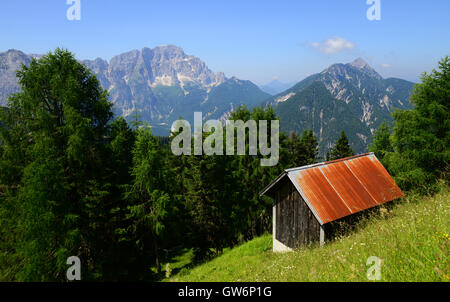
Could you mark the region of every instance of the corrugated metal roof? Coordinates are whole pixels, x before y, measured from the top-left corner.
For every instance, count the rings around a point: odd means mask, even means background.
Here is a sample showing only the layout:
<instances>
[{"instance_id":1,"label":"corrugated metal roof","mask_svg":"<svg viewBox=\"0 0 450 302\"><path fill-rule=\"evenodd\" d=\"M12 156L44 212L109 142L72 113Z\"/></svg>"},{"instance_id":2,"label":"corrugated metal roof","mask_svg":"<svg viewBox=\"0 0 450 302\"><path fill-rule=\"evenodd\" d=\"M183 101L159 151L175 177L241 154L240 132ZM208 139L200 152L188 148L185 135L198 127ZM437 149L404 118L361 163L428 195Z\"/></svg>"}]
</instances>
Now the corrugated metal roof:
<instances>
[{"instance_id":1,"label":"corrugated metal roof","mask_svg":"<svg viewBox=\"0 0 450 302\"><path fill-rule=\"evenodd\" d=\"M318 220L322 224L344 217L404 196L400 189L373 153L369 153L333 161L297 168L287 170L263 191L261 194L271 195L270 192L275 186L277 182L287 175Z\"/></svg>"}]
</instances>

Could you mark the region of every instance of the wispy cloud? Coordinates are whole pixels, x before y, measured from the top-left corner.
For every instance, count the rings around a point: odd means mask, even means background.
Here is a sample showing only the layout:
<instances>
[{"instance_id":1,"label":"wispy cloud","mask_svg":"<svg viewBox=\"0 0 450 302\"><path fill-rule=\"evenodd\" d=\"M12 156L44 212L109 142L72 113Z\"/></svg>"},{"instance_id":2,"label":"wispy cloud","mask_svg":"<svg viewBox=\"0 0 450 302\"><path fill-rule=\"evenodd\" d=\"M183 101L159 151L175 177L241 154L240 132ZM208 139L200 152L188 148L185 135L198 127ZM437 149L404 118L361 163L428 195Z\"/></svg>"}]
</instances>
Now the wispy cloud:
<instances>
[{"instance_id":1,"label":"wispy cloud","mask_svg":"<svg viewBox=\"0 0 450 302\"><path fill-rule=\"evenodd\" d=\"M343 38L338 36L333 36L329 38L319 43L320 42L314 42L310 43L310 46L318 50L323 53L328 54L333 54L354 49L356 47L355 43L354 43Z\"/></svg>"},{"instance_id":2,"label":"wispy cloud","mask_svg":"<svg viewBox=\"0 0 450 302\"><path fill-rule=\"evenodd\" d=\"M392 67L390 66L392 65L385 63L381 64L381 67L386 68Z\"/></svg>"}]
</instances>

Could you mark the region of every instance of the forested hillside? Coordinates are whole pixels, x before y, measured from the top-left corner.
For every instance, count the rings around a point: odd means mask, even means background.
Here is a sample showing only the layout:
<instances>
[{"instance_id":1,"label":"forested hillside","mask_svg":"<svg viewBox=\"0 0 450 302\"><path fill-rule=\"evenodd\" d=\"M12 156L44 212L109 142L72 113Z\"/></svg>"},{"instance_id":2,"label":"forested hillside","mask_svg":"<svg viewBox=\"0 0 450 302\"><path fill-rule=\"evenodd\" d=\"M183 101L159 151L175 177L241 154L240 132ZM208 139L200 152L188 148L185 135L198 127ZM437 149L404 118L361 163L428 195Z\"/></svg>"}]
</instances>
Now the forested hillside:
<instances>
[{"instance_id":1,"label":"forested hillside","mask_svg":"<svg viewBox=\"0 0 450 302\"><path fill-rule=\"evenodd\" d=\"M169 145L177 133L168 138L157 137L146 123L137 117L129 123L122 117L114 118L111 100L96 76L69 51L57 49L41 58L32 60L28 66L22 66L17 75L21 90L8 98L7 109L0 112L0 281L66 281L67 257L77 255L81 260L83 281L161 280L161 264L169 262L172 256L186 250L192 250L194 263L199 263L222 254L224 250L262 235L271 230L272 199L260 196L259 192L285 169L318 162L318 140L311 128L298 135L293 132L280 134L280 157L277 165L270 167L261 166L261 149L254 155L202 155L173 155ZM450 136L449 100L450 92L450 58L445 58L439 64L439 69L424 77L411 98L414 109L395 112L393 129L385 125L378 130L370 150L374 151L405 192L432 193L437 190L439 178L448 183L448 172ZM274 120L278 118L271 106L250 109L240 105L229 115L232 120ZM329 158L338 158L353 153L342 124L335 124L335 130L341 134L329 154ZM310 89L325 93L322 86L318 84Z\"/></svg>"},{"instance_id":2,"label":"forested hillside","mask_svg":"<svg viewBox=\"0 0 450 302\"><path fill-rule=\"evenodd\" d=\"M287 253L272 253L272 235L265 235L243 244L206 263L193 267L186 263L176 262L177 258L172 259L173 263L165 264L166 268L172 269L172 274L166 272L165 282L191 282L370 282L367 276L373 263L367 264L367 259L375 254L382 259L380 273L380 282L448 282L450 278L448 250L450 214L448 203L450 196L449 188L444 186L438 194L432 198L428 197L410 196L396 202L394 206L378 208L354 226L352 231L340 235L323 247L314 245ZM411 219L412 215L421 217L416 219Z\"/></svg>"}]
</instances>

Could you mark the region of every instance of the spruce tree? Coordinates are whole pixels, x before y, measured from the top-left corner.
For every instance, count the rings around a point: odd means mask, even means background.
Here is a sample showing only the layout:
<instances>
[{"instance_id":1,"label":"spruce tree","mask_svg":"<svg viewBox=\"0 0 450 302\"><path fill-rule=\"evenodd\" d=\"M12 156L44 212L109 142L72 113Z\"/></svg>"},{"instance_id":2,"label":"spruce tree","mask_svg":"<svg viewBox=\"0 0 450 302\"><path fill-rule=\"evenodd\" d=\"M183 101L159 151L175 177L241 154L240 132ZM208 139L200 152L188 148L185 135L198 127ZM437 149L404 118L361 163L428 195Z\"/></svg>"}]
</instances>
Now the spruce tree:
<instances>
[{"instance_id":1,"label":"spruce tree","mask_svg":"<svg viewBox=\"0 0 450 302\"><path fill-rule=\"evenodd\" d=\"M166 169L167 159L165 152L162 150L156 137L152 135L151 129L146 125L137 130L136 141L133 150L132 171L131 173L133 178L128 190L127 195L131 203L129 207L127 218L130 220L129 233L127 233L136 243L139 251L148 259L154 258L158 274L161 274L161 258L160 253L164 238L166 227L166 221L170 213L170 208L174 206L171 202L174 200L168 194L172 176L169 169Z\"/></svg>"},{"instance_id":2,"label":"spruce tree","mask_svg":"<svg viewBox=\"0 0 450 302\"><path fill-rule=\"evenodd\" d=\"M353 149L350 147L349 142L344 130L342 130L341 134L336 143L334 147L332 148L330 152L327 152L326 159L329 160L334 160L351 156L355 155L354 154Z\"/></svg>"},{"instance_id":3,"label":"spruce tree","mask_svg":"<svg viewBox=\"0 0 450 302\"><path fill-rule=\"evenodd\" d=\"M266 186L282 172L289 160L285 160L287 150L284 150L284 142L280 147L281 162L277 165L270 167L261 166L261 156L259 150L255 156L249 155L247 148L246 155L240 156L236 156L233 169L234 173L235 183L234 190L236 194L235 200L239 200L239 207L241 220L243 224L239 230L244 240L249 240L264 233L269 230L271 223L271 209L272 203L271 199L264 196L259 195L260 190ZM278 119L274 111L271 107L266 108L256 107L251 111L244 107L240 107L231 114L231 119L246 121L250 119L256 121L259 130L259 120L266 120L270 125L270 121ZM280 142L285 141L284 135L280 134ZM270 140L270 129L268 129L267 139ZM248 131L246 135L248 138Z\"/></svg>"},{"instance_id":4,"label":"spruce tree","mask_svg":"<svg viewBox=\"0 0 450 302\"><path fill-rule=\"evenodd\" d=\"M393 130L392 139L393 153L389 154L387 161L391 171L395 175L395 179L402 189L421 189L425 191L433 186L438 178L448 179L448 167L450 159L450 82L450 58L446 57L439 61L439 70L433 70L430 74L424 73L421 78L422 82L416 85L411 98L413 110L396 110L393 115L395 120Z\"/></svg>"},{"instance_id":5,"label":"spruce tree","mask_svg":"<svg viewBox=\"0 0 450 302\"><path fill-rule=\"evenodd\" d=\"M305 147L302 143L299 137L296 133L292 131L289 135L284 145L289 155L289 166L286 168L298 167L303 166L305 163Z\"/></svg>"},{"instance_id":6,"label":"spruce tree","mask_svg":"<svg viewBox=\"0 0 450 302\"><path fill-rule=\"evenodd\" d=\"M318 141L312 130L313 129L310 129L306 131L303 131L302 136L300 139L301 144L304 146L304 165L315 164L318 160Z\"/></svg>"},{"instance_id":7,"label":"spruce tree","mask_svg":"<svg viewBox=\"0 0 450 302\"><path fill-rule=\"evenodd\" d=\"M386 154L390 152L393 152L393 149L390 138L390 128L386 121L384 121L380 126L376 132L373 138L373 142L369 147L369 151L374 152L378 159L379 159L383 162L385 160L383 160Z\"/></svg>"}]
</instances>

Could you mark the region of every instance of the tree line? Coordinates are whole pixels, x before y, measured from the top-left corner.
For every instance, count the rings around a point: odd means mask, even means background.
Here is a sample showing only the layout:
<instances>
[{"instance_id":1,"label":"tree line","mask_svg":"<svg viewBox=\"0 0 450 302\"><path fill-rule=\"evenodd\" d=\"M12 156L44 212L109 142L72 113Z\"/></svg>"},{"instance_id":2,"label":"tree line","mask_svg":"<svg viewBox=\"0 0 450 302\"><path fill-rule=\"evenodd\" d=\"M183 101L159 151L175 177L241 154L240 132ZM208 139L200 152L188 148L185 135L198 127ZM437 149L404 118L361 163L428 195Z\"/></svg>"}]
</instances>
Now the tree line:
<instances>
[{"instance_id":1,"label":"tree line","mask_svg":"<svg viewBox=\"0 0 450 302\"><path fill-rule=\"evenodd\" d=\"M37 281L66 281L67 257L78 256L82 264L82 281L157 280L161 271L161 264L167 261L173 253L192 248L195 261L203 261L222 253L224 248L231 247L270 231L272 200L258 193L285 169L315 163L321 160L318 153L318 142L312 130L303 131L301 135L280 133L280 163L273 167L260 166L261 155L193 156L174 156L170 149L171 138L161 138L153 135L149 126L135 118L130 124L122 117L114 118L107 91L101 88L94 74L75 59L73 54L66 50L57 49L38 60L32 60L28 67L24 66L16 73L22 90L8 99L8 109L0 111L0 261L0 280ZM446 92L437 87L436 95L443 96L429 109L426 100L431 90L419 87L412 98L416 106L412 113L424 107L446 122L430 125L430 129L437 138L430 136L426 129L416 130L436 144L424 143L415 147L425 147L424 155L407 147L404 134L411 119L409 111L397 112L393 135L387 125L383 125L375 136L372 148L405 188L409 188L409 182L402 182L405 173L423 176L437 179L448 166L448 59L444 64ZM272 120L277 119L272 107L248 109L241 105L229 116L233 120ZM336 144L326 155L327 160L353 155L344 131ZM422 165L428 158L430 147L436 154L432 158L435 168L426 170ZM415 112L415 116L422 127L430 120Z\"/></svg>"},{"instance_id":2,"label":"tree line","mask_svg":"<svg viewBox=\"0 0 450 302\"><path fill-rule=\"evenodd\" d=\"M413 108L412 110L397 110L393 112L394 123L390 125L386 122L382 123L374 136L373 142L369 148L381 161L394 178L398 185L404 190L417 192L421 194L435 193L439 189L442 181L447 184L449 179L450 142L450 59L447 55L438 62L438 69L433 69L432 73L422 73L421 82L416 84L410 98Z\"/></svg>"}]
</instances>

